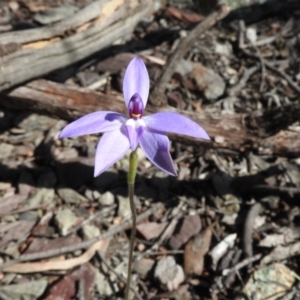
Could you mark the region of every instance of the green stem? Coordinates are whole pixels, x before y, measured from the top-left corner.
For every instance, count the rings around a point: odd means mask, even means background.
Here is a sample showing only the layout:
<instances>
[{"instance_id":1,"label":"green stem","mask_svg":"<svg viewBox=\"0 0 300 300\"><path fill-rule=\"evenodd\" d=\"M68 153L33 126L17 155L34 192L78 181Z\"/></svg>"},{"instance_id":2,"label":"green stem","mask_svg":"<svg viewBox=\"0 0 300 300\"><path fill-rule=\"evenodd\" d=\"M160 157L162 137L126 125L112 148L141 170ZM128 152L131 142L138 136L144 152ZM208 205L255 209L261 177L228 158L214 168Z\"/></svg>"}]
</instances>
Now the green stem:
<instances>
[{"instance_id":1,"label":"green stem","mask_svg":"<svg viewBox=\"0 0 300 300\"><path fill-rule=\"evenodd\" d=\"M136 232L136 209L134 201L134 186L135 180L138 161L138 156L136 150L131 153L129 161L128 185L129 199L132 216L132 227L130 239L129 252L128 268L127 275L127 280L125 294L125 300L129 300L130 283L131 279L131 275L132 263L134 244Z\"/></svg>"}]
</instances>

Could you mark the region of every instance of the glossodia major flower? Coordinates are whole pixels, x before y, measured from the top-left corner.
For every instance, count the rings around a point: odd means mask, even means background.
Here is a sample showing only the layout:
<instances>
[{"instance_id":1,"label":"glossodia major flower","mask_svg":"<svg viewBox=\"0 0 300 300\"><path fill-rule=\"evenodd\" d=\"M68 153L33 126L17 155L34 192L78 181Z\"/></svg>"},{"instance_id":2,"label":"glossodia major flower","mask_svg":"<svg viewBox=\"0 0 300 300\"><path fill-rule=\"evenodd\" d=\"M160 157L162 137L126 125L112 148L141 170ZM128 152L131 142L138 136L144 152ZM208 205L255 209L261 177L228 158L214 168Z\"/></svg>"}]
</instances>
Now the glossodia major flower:
<instances>
[{"instance_id":1,"label":"glossodia major flower","mask_svg":"<svg viewBox=\"0 0 300 300\"><path fill-rule=\"evenodd\" d=\"M162 112L143 117L144 110L147 103L149 92L149 76L145 65L141 59L137 57L132 59L127 68L124 76L123 85L123 92L126 106L128 110L128 116L112 111L100 111L91 113L84 116L66 126L60 134L60 138L74 137L89 134L104 133L97 146L96 152L94 176L98 176L125 155L130 148L133 152L139 145L149 160L160 169L173 176L177 176L169 151L170 143L166 133L174 133L202 139L209 140L209 137L202 127L188 118L177 113L169 112Z\"/></svg>"}]
</instances>

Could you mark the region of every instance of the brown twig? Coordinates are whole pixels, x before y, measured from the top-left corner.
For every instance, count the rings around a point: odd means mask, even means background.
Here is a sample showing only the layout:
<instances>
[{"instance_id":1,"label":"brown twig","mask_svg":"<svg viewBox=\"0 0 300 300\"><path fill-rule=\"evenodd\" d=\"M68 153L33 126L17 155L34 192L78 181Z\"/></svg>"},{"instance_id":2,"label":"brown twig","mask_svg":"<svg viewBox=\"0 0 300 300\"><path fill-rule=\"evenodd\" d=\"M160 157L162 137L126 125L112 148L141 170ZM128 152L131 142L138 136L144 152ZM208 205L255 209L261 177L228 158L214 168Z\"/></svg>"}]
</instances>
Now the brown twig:
<instances>
[{"instance_id":1,"label":"brown twig","mask_svg":"<svg viewBox=\"0 0 300 300\"><path fill-rule=\"evenodd\" d=\"M292 79L292 78L283 71L278 68L274 66L266 60L260 57L256 54L254 54L244 49L240 49L244 52L243 53L250 57L260 60L268 69L276 73L286 80L289 84L296 92L300 94L300 88Z\"/></svg>"},{"instance_id":2,"label":"brown twig","mask_svg":"<svg viewBox=\"0 0 300 300\"><path fill-rule=\"evenodd\" d=\"M113 227L105 233L99 236L77 244L49 250L44 251L30 254L25 254L16 259L7 261L7 262L0 265L0 270L5 271L5 268L16 263L44 259L61 255L67 253L73 252L79 250L85 249L89 247L95 243L103 239L106 239L123 231L130 229L132 225L130 219L128 221ZM137 217L137 223L142 221L162 207L162 204L158 203L160 204L155 205L150 209L146 211Z\"/></svg>"},{"instance_id":3,"label":"brown twig","mask_svg":"<svg viewBox=\"0 0 300 300\"><path fill-rule=\"evenodd\" d=\"M186 38L181 41L181 42L171 56L168 62L164 68L161 75L160 79L154 88L151 94L150 99L151 104L155 106L164 106L166 103L164 95L166 85L167 85L170 80L173 73L178 63L183 57L186 53L193 45L197 39L199 39L200 35L216 24L217 21L222 19L228 14L229 10L227 5L220 5L218 11L211 13L208 17L192 30Z\"/></svg>"}]
</instances>

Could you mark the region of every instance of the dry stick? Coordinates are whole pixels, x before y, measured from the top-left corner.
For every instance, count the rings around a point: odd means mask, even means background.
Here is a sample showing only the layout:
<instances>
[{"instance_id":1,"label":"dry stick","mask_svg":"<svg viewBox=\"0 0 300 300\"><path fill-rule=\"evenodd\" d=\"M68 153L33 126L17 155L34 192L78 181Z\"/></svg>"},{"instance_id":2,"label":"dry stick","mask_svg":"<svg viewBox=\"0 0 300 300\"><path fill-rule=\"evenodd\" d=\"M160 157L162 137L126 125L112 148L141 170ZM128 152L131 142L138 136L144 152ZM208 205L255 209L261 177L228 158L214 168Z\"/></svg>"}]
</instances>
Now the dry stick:
<instances>
[{"instance_id":1,"label":"dry stick","mask_svg":"<svg viewBox=\"0 0 300 300\"><path fill-rule=\"evenodd\" d=\"M178 63L192 46L195 42L195 40L199 39L200 35L210 28L215 25L217 21L224 18L228 14L229 10L227 5L223 4L224 5L220 5L218 10L212 13L203 21L192 30L185 39L181 41L181 42L171 56L167 64L164 68L161 75L160 79L154 88L151 94L150 99L151 104L155 106L162 106L166 104L164 96L165 88L172 76Z\"/></svg>"},{"instance_id":2,"label":"dry stick","mask_svg":"<svg viewBox=\"0 0 300 300\"><path fill-rule=\"evenodd\" d=\"M130 229L132 225L129 219L128 221L113 227L105 233L99 236L77 244L63 247L57 249L53 249L31 254L25 254L16 259L7 261L7 262L0 265L0 271L11 265L16 263L44 259L57 256L71 252L88 248L95 243L103 239L106 239L123 231ZM148 210L143 213L137 217L137 223L138 223L145 219L161 208L162 208L162 204L158 203Z\"/></svg>"},{"instance_id":3,"label":"dry stick","mask_svg":"<svg viewBox=\"0 0 300 300\"><path fill-rule=\"evenodd\" d=\"M44 75L82 60L95 53L111 45L117 40L131 34L138 22L147 14L154 11L154 4L150 1L143 1L141 5L135 5L128 10L126 3L122 5L112 14L98 24L90 27L84 31L72 35L52 44L49 44L43 48L39 49L27 49L23 48L11 54L1 57L0 80L0 90L3 91L24 82Z\"/></svg>"},{"instance_id":4,"label":"dry stick","mask_svg":"<svg viewBox=\"0 0 300 300\"><path fill-rule=\"evenodd\" d=\"M255 54L253 54L248 51L244 49L241 49L246 55L259 60L262 61L267 68L276 73L285 79L289 84L296 92L300 94L300 87L293 81L291 77L281 70L280 69L273 66L272 63L270 63L266 60L262 58Z\"/></svg>"},{"instance_id":5,"label":"dry stick","mask_svg":"<svg viewBox=\"0 0 300 300\"><path fill-rule=\"evenodd\" d=\"M233 267L232 268L223 270L222 273L225 276L232 272L236 272L246 266L253 263L254 262L258 260L262 257L262 254L260 253L254 256L244 259L244 260L237 264Z\"/></svg>"}]
</instances>

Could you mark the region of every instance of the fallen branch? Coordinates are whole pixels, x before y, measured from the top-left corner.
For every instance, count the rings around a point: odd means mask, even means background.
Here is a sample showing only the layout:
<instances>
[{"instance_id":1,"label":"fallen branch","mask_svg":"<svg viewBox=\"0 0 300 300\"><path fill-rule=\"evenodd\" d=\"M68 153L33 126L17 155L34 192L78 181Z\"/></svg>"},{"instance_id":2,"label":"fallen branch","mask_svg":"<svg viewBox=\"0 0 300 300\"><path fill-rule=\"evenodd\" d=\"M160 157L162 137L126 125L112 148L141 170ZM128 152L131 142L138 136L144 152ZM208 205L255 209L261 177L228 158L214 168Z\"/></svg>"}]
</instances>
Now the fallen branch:
<instances>
[{"instance_id":1,"label":"fallen branch","mask_svg":"<svg viewBox=\"0 0 300 300\"><path fill-rule=\"evenodd\" d=\"M81 60L109 46L118 39L128 36L134 29L137 23L146 15L154 11L155 3L151 1L145 0L140 3L130 0L114 0L112 1L102 1L92 5L101 5L103 3L101 10L96 9L98 16L94 12L91 15L94 19L83 24L81 23L91 19L87 14L90 10L79 12L73 18L73 22L69 23L67 21L63 22L61 30L57 24L53 30L46 28L45 34L38 30L32 32L33 38L28 38L31 32L24 32L10 33L10 35L0 36L0 42L13 40L16 44L20 43L19 47L15 47L15 52L5 55L1 57L0 82L0 91L8 89L16 85L72 64ZM59 35L66 29L73 28L74 25L75 34L63 38ZM36 41L38 37L43 39ZM31 41L35 42L27 44Z\"/></svg>"},{"instance_id":2,"label":"fallen branch","mask_svg":"<svg viewBox=\"0 0 300 300\"><path fill-rule=\"evenodd\" d=\"M245 151L248 149L257 150L261 153L272 154L272 153L284 156L298 156L300 147L299 133L284 130L299 119L300 111L300 103L294 103L285 106L274 108L264 111L259 111L248 114L244 113L222 116L217 115L201 114L193 112L177 110L171 107L164 108L165 110L178 112L192 119L204 127L215 142L213 147L224 148L228 148L240 151ZM122 113L127 114L122 95L117 93L107 95L84 88L72 87L44 80L36 80L17 88L6 94L1 93L1 105L11 109L26 110L29 108L34 111L51 114L64 119L71 120L75 119L87 113L99 110L110 110ZM187 137L171 136L171 139L181 142L204 146L206 143ZM160 111L159 109L148 105L147 107L146 114L153 113Z\"/></svg>"}]
</instances>

